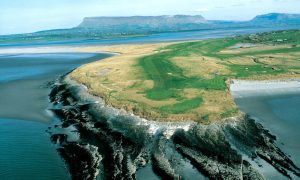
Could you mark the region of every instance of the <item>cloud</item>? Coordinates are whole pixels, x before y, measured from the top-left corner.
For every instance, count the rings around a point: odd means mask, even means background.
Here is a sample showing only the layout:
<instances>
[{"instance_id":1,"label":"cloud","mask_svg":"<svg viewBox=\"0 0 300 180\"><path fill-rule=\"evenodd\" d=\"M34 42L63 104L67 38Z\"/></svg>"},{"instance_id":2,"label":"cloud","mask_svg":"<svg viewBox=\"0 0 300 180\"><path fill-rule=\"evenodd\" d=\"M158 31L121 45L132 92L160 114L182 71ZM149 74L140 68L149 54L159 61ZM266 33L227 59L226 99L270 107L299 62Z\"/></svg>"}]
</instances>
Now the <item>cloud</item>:
<instances>
[{"instance_id":1,"label":"cloud","mask_svg":"<svg viewBox=\"0 0 300 180\"><path fill-rule=\"evenodd\" d=\"M203 7L205 8L199 8L194 11L199 12L201 13L211 11L209 10L211 9L207 8Z\"/></svg>"}]
</instances>

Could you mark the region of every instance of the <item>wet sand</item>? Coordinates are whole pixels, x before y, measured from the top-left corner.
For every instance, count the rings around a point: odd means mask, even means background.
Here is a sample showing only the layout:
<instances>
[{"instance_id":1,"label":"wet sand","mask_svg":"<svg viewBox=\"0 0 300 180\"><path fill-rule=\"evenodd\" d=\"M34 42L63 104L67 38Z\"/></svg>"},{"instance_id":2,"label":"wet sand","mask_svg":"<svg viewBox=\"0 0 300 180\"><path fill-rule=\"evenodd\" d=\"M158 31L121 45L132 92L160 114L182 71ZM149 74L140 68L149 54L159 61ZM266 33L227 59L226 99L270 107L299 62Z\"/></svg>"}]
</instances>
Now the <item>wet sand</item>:
<instances>
[{"instance_id":1,"label":"wet sand","mask_svg":"<svg viewBox=\"0 0 300 180\"><path fill-rule=\"evenodd\" d=\"M285 80L267 80L261 81L241 80L232 80L232 82L230 85L230 89L231 93L235 98L247 96L247 97L252 96L269 96L278 95L291 94L300 92L300 79L289 79Z\"/></svg>"}]
</instances>

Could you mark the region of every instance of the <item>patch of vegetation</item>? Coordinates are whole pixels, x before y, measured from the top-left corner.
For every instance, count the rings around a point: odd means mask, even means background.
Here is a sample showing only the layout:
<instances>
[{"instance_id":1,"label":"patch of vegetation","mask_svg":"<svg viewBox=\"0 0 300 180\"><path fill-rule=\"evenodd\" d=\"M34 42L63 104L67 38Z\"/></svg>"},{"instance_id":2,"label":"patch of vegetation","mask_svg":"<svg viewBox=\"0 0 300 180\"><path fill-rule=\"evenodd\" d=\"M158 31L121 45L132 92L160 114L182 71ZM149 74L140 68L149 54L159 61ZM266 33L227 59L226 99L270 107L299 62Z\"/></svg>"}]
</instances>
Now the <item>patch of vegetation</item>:
<instances>
[{"instance_id":1,"label":"patch of vegetation","mask_svg":"<svg viewBox=\"0 0 300 180\"><path fill-rule=\"evenodd\" d=\"M224 81L224 77L217 77L210 79L205 79L199 76L197 77L189 77L183 74L183 70L175 65L171 60L172 58L180 56L187 56L193 53L195 44L199 48L197 43L185 43L175 46L171 46L165 51L156 54L143 57L139 60L139 64L143 69L144 74L145 72L145 79L154 80L154 88L147 90L146 94L149 99L158 100L163 100L171 98L180 98L180 93L183 89L187 87L194 88L211 89L218 90L225 90L226 86ZM187 49L182 48L183 45Z\"/></svg>"},{"instance_id":2,"label":"patch of vegetation","mask_svg":"<svg viewBox=\"0 0 300 180\"><path fill-rule=\"evenodd\" d=\"M192 99L182 101L182 102L170 105L164 106L163 106L159 109L165 113L168 112L166 113L176 114L183 113L190 110L198 107L203 103L203 99L201 97L197 97Z\"/></svg>"},{"instance_id":3,"label":"patch of vegetation","mask_svg":"<svg viewBox=\"0 0 300 180\"><path fill-rule=\"evenodd\" d=\"M194 77L190 79L190 84L185 87L192 88L196 88L208 90L226 90L227 87L225 82L226 78L227 77L221 76L220 75L210 79L202 79L198 77L196 78Z\"/></svg>"},{"instance_id":4,"label":"patch of vegetation","mask_svg":"<svg viewBox=\"0 0 300 180\"><path fill-rule=\"evenodd\" d=\"M275 66L271 67L265 66L259 64L253 65L246 65L234 64L230 64L232 65L228 65L233 73L231 76L231 77L238 78L245 78L253 76L264 75L274 75L281 74L287 72L287 70L274 67Z\"/></svg>"},{"instance_id":5,"label":"patch of vegetation","mask_svg":"<svg viewBox=\"0 0 300 180\"><path fill-rule=\"evenodd\" d=\"M228 55L219 54L220 51L226 48L234 45L242 40L242 37L237 37L233 38L215 39L203 41L191 42L175 44L169 46L164 49L168 50L172 52L172 53L175 57L182 56L188 56L192 54L207 56L221 58L226 58L227 56Z\"/></svg>"},{"instance_id":6,"label":"patch of vegetation","mask_svg":"<svg viewBox=\"0 0 300 180\"><path fill-rule=\"evenodd\" d=\"M226 109L222 114L221 112L221 117L224 118L230 117L237 113L238 111L238 109L237 108L233 108L231 109Z\"/></svg>"},{"instance_id":7,"label":"patch of vegetation","mask_svg":"<svg viewBox=\"0 0 300 180\"><path fill-rule=\"evenodd\" d=\"M300 31L298 30L290 30L288 31L280 31L270 32L255 34L248 36L244 38L244 42L266 44L300 44Z\"/></svg>"}]
</instances>

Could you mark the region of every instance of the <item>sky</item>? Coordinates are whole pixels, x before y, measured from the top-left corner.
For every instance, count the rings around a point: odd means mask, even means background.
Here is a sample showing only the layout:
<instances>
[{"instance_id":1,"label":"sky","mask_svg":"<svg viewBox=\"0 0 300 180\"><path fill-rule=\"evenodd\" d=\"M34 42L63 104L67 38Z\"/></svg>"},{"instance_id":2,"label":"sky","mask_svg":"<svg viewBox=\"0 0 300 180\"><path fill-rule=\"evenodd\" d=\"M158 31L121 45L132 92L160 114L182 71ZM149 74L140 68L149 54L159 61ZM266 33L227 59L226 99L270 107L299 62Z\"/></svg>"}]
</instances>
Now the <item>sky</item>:
<instances>
[{"instance_id":1,"label":"sky","mask_svg":"<svg viewBox=\"0 0 300 180\"><path fill-rule=\"evenodd\" d=\"M121 16L144 15L173 15L177 14L196 15L201 15L210 20L237 20L241 21L250 19L257 15L274 12L285 13L296 13L300 14L300 0L0 0L0 35L7 34L25 33L51 29L70 28L78 25L84 17L99 16Z\"/></svg>"}]
</instances>

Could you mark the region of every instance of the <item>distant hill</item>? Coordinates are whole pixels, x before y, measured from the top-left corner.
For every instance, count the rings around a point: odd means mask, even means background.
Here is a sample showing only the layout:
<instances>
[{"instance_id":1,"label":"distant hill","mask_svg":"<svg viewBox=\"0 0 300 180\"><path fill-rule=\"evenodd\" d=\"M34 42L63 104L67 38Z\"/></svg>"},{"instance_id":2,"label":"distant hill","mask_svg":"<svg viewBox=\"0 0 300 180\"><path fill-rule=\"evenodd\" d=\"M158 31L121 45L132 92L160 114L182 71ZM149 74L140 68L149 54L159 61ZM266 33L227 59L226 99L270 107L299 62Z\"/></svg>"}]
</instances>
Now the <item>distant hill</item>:
<instances>
[{"instance_id":1,"label":"distant hill","mask_svg":"<svg viewBox=\"0 0 300 180\"><path fill-rule=\"evenodd\" d=\"M208 29L220 28L237 27L265 27L277 25L280 26L298 24L300 25L300 14L269 13L270 14L259 15L249 21L240 22L230 21L211 21L207 20L200 15L192 16L186 15L164 16L142 16L120 17L89 17L85 18L80 25L74 28L83 29L93 31L97 30L99 32L106 33L117 34L121 32L125 34L140 33L166 32L175 31L186 31Z\"/></svg>"},{"instance_id":2,"label":"distant hill","mask_svg":"<svg viewBox=\"0 0 300 180\"><path fill-rule=\"evenodd\" d=\"M61 29L49 30L32 33L12 35L0 36L0 44L10 44L28 42L42 42L74 40L84 40L89 39L89 40L113 38L129 36L134 36L147 35L155 33L190 31L221 29L227 29L231 28L235 29L250 28L254 29L265 28L281 27L281 29L291 29L300 28L300 14L293 14L272 13L268 14L260 15L249 21L238 22L234 21L229 21L215 20L213 21L207 20L200 15L191 16L187 15L161 16L141 16L119 17L87 17L76 27L68 29Z\"/></svg>"},{"instance_id":3,"label":"distant hill","mask_svg":"<svg viewBox=\"0 0 300 180\"><path fill-rule=\"evenodd\" d=\"M266 14L257 16L249 22L260 23L268 23L287 24L291 24L300 23L300 14L292 14L274 13L268 13L270 14Z\"/></svg>"},{"instance_id":4,"label":"distant hill","mask_svg":"<svg viewBox=\"0 0 300 180\"><path fill-rule=\"evenodd\" d=\"M166 16L141 16L119 17L87 17L83 19L83 21L78 27L88 28L113 26L120 25L134 25L151 27L156 28L162 26L176 26L179 24L197 24L206 22L206 20L200 15L191 16L187 15L182 15L168 16L164 15Z\"/></svg>"}]
</instances>

